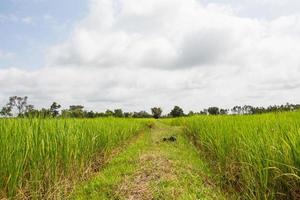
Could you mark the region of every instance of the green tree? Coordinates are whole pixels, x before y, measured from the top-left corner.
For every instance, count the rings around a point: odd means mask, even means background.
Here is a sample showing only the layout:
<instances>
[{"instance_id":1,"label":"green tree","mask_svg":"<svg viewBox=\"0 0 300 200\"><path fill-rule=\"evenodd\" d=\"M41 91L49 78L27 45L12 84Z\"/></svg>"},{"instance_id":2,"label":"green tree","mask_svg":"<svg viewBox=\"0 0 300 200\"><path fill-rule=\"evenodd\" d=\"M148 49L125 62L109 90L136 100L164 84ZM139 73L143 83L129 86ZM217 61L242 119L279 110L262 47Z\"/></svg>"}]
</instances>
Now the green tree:
<instances>
[{"instance_id":1,"label":"green tree","mask_svg":"<svg viewBox=\"0 0 300 200\"><path fill-rule=\"evenodd\" d=\"M133 116L133 113L129 112L125 112L124 115L125 118L129 118Z\"/></svg>"},{"instance_id":2,"label":"green tree","mask_svg":"<svg viewBox=\"0 0 300 200\"><path fill-rule=\"evenodd\" d=\"M78 118L83 118L84 116L84 112L83 110L84 106L80 105L71 105L69 109L70 115L71 117Z\"/></svg>"},{"instance_id":3,"label":"green tree","mask_svg":"<svg viewBox=\"0 0 300 200\"><path fill-rule=\"evenodd\" d=\"M121 118L125 116L124 115L122 109L115 109L114 112L114 116L117 117Z\"/></svg>"},{"instance_id":4,"label":"green tree","mask_svg":"<svg viewBox=\"0 0 300 200\"><path fill-rule=\"evenodd\" d=\"M141 111L139 112L134 112L133 115L134 118L150 118L153 116L145 111Z\"/></svg>"},{"instance_id":5,"label":"green tree","mask_svg":"<svg viewBox=\"0 0 300 200\"><path fill-rule=\"evenodd\" d=\"M242 110L243 110L241 106L235 106L231 109L232 113L240 115L241 113L242 115Z\"/></svg>"},{"instance_id":6,"label":"green tree","mask_svg":"<svg viewBox=\"0 0 300 200\"><path fill-rule=\"evenodd\" d=\"M108 110L105 111L105 116L110 117L114 115L114 112L108 109Z\"/></svg>"},{"instance_id":7,"label":"green tree","mask_svg":"<svg viewBox=\"0 0 300 200\"><path fill-rule=\"evenodd\" d=\"M184 116L184 112L183 109L178 106L175 106L171 111L169 115L173 117L179 117Z\"/></svg>"},{"instance_id":8,"label":"green tree","mask_svg":"<svg viewBox=\"0 0 300 200\"><path fill-rule=\"evenodd\" d=\"M159 107L154 107L150 109L152 110L151 111L154 118L156 119L160 118L162 113L162 109Z\"/></svg>"},{"instance_id":9,"label":"green tree","mask_svg":"<svg viewBox=\"0 0 300 200\"><path fill-rule=\"evenodd\" d=\"M18 115L18 116L22 115L26 111L27 101L28 97L27 96L23 97L14 96L10 97L9 96L9 101L7 105L9 107L12 109L15 107L17 109Z\"/></svg>"},{"instance_id":10,"label":"green tree","mask_svg":"<svg viewBox=\"0 0 300 200\"><path fill-rule=\"evenodd\" d=\"M49 109L42 108L39 112L39 117L44 118L48 118L52 116L52 115Z\"/></svg>"},{"instance_id":11,"label":"green tree","mask_svg":"<svg viewBox=\"0 0 300 200\"><path fill-rule=\"evenodd\" d=\"M61 107L62 106L57 103L55 102L54 101L50 107L50 112L53 117L57 117L59 114L59 110Z\"/></svg>"},{"instance_id":12,"label":"green tree","mask_svg":"<svg viewBox=\"0 0 300 200\"><path fill-rule=\"evenodd\" d=\"M85 117L90 118L95 118L96 116L96 112L95 114L92 110L88 112L85 112Z\"/></svg>"},{"instance_id":13,"label":"green tree","mask_svg":"<svg viewBox=\"0 0 300 200\"><path fill-rule=\"evenodd\" d=\"M6 117L10 117L14 115L10 112L12 112L12 108L9 106L5 106L1 109L0 114L1 116Z\"/></svg>"},{"instance_id":14,"label":"green tree","mask_svg":"<svg viewBox=\"0 0 300 200\"><path fill-rule=\"evenodd\" d=\"M220 109L217 107L212 107L208 108L208 113L211 115L219 115L220 113Z\"/></svg>"},{"instance_id":15,"label":"green tree","mask_svg":"<svg viewBox=\"0 0 300 200\"><path fill-rule=\"evenodd\" d=\"M188 116L194 116L196 114L193 111L189 111ZM197 114L197 113L196 113Z\"/></svg>"},{"instance_id":16,"label":"green tree","mask_svg":"<svg viewBox=\"0 0 300 200\"><path fill-rule=\"evenodd\" d=\"M229 111L228 109L220 109L220 110L219 114L223 115L227 115Z\"/></svg>"}]
</instances>

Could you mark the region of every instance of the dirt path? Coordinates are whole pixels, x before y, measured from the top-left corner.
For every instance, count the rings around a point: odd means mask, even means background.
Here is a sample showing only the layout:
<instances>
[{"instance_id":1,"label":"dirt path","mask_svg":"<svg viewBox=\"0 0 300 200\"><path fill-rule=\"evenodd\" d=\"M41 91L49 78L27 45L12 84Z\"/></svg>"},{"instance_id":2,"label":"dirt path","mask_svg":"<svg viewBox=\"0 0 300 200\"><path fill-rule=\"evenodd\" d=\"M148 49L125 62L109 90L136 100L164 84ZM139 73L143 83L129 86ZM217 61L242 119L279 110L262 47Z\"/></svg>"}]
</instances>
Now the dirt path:
<instances>
[{"instance_id":1,"label":"dirt path","mask_svg":"<svg viewBox=\"0 0 300 200\"><path fill-rule=\"evenodd\" d=\"M93 179L79 186L74 192L72 199L108 199L121 200L125 199L132 200L163 200L180 199L184 200L209 199L227 199L214 184L207 166L201 159L193 145L189 143L182 133L180 128L172 127L162 124L156 123L154 128L147 132L144 132L136 142L130 145L124 152L112 159L110 163ZM163 141L165 137L166 141Z\"/></svg>"}]
</instances>

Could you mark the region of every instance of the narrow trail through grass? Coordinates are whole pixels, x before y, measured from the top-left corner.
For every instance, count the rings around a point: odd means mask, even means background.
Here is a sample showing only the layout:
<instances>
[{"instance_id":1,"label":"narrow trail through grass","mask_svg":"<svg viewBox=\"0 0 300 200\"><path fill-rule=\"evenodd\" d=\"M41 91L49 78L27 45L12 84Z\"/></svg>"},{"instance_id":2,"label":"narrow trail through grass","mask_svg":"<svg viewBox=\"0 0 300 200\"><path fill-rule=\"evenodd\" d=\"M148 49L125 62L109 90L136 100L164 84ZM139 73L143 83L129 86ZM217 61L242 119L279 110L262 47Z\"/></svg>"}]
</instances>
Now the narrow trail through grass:
<instances>
[{"instance_id":1,"label":"narrow trail through grass","mask_svg":"<svg viewBox=\"0 0 300 200\"><path fill-rule=\"evenodd\" d=\"M71 199L108 199L121 200L125 199L144 200L183 199L181 200L210 199L216 199L221 200L227 198L214 183L208 167L201 159L196 150L183 134L180 128L168 126L157 122L153 128L140 134L139 138L129 145L126 150L111 160L97 176L77 187L73 193ZM177 137L175 142L167 141L163 141L163 138L167 138L171 136Z\"/></svg>"}]
</instances>

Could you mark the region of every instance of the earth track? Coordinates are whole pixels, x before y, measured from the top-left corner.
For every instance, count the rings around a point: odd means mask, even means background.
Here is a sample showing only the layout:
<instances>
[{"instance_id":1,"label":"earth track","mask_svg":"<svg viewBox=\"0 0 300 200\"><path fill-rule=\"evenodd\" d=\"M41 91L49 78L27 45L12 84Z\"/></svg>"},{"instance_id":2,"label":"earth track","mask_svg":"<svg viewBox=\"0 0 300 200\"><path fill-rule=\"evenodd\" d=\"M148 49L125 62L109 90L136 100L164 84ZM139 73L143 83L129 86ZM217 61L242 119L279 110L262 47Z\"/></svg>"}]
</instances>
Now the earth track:
<instances>
[{"instance_id":1,"label":"earth track","mask_svg":"<svg viewBox=\"0 0 300 200\"><path fill-rule=\"evenodd\" d=\"M180 200L211 199L231 199L217 187L206 163L202 161L196 149L189 141L182 132L181 128L168 126L157 122L149 131L145 131L121 153L112 158L106 166L92 179L78 186L75 190L71 199L81 199L142 200L163 200L176 199ZM167 139L172 137L172 140Z\"/></svg>"}]
</instances>

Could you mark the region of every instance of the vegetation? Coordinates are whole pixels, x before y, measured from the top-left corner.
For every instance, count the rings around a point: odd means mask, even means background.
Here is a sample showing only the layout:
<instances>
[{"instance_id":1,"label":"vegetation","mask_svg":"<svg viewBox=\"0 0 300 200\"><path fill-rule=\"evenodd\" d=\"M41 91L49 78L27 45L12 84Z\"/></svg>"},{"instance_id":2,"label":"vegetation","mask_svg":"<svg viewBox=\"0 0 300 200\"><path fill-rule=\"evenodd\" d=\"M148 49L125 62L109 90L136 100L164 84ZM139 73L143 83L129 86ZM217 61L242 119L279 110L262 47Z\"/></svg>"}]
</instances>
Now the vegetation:
<instances>
[{"instance_id":1,"label":"vegetation","mask_svg":"<svg viewBox=\"0 0 300 200\"><path fill-rule=\"evenodd\" d=\"M254 107L249 105L241 106L235 106L231 109L222 108L214 107L210 107L199 112L190 111L186 116L182 108L178 106L174 106L170 113L162 116L163 110L159 107L155 107L151 108L151 114L145 111L133 112L125 112L121 109L109 110L102 112L89 111L85 110L83 105L73 105L69 106L69 109L62 109L60 112L61 105L55 102L51 104L50 108L43 108L39 110L34 108L34 106L27 103L28 99L28 96L23 97L13 96L9 97L9 101L0 111L0 116L5 117L12 117L14 109L16 112L16 117L44 118L54 118L58 117L67 118L93 118L106 117L129 118L154 118L156 119L161 118L178 117L200 115L226 115L230 114L237 115L243 115L260 114L274 112L281 112L294 111L300 109L300 104L292 104L278 105L270 106L266 108L262 107Z\"/></svg>"},{"instance_id":2,"label":"vegetation","mask_svg":"<svg viewBox=\"0 0 300 200\"><path fill-rule=\"evenodd\" d=\"M157 119L161 117L162 113L162 109L158 107L153 107L155 108L151 108L152 114L155 119Z\"/></svg>"},{"instance_id":3,"label":"vegetation","mask_svg":"<svg viewBox=\"0 0 300 200\"><path fill-rule=\"evenodd\" d=\"M199 199L213 200L217 199L220 200L227 199L221 190L216 186L211 185L206 183L212 181L212 175L209 169L204 162L200 159L196 149L189 142L183 133L181 129L164 125L156 122L154 126L151 130L141 133L137 139L129 144L126 150L119 155L113 158L111 162L98 174L93 178L77 186L74 191L71 199L107 200L140 199L192 200ZM178 142L163 142L162 138L171 136L176 137Z\"/></svg>"},{"instance_id":4,"label":"vegetation","mask_svg":"<svg viewBox=\"0 0 300 200\"><path fill-rule=\"evenodd\" d=\"M97 170L101 163L95 166L95 162L101 158L113 148L122 143L137 133L145 124L145 120L108 118L98 119L44 119L35 118L31 119L0 119L0 150L1 154L0 159L0 198L16 197L19 199L26 199L30 198L37 199L54 198L53 195L64 197L65 189L72 185L73 181L83 178L90 172Z\"/></svg>"},{"instance_id":5,"label":"vegetation","mask_svg":"<svg viewBox=\"0 0 300 200\"><path fill-rule=\"evenodd\" d=\"M185 115L183 109L178 106L175 106L171 111L169 115L169 116L174 117L181 117Z\"/></svg>"},{"instance_id":6,"label":"vegetation","mask_svg":"<svg viewBox=\"0 0 300 200\"><path fill-rule=\"evenodd\" d=\"M66 199L74 185L90 176L94 172L98 171L110 154L112 161L99 180L79 189L74 197L96 194L90 198L95 198L102 194L104 199L120 198L124 195L130 197L132 188L121 189L128 186L139 189L141 181L147 181L143 185L149 193L144 194L156 198L161 198L165 197L171 199L194 199L201 198L212 199L216 197L226 199L228 195L245 199L300 199L300 113L298 104L289 104L269 107L235 106L231 109L226 109L215 107L210 107L199 112L190 111L187 116L181 107L175 105L169 114L162 115L161 107L153 107L150 115L147 111L131 112L125 112L121 109L108 110L104 112L86 111L82 105L72 105L67 109L62 109L58 103L54 102L48 108L36 109L31 105L27 103L28 97L13 96L0 111L0 153L0 198L33 199ZM124 144L145 126L151 128L151 136L146 131L132 144L133 148L127 147L123 158L113 153ZM132 118L169 118L160 120L138 119ZM182 128L166 126L160 123L179 125ZM121 161L125 161L119 166L110 166ZM152 159L143 161L144 154ZM134 159L125 155L136 155ZM160 137L170 136L171 140ZM127 176L133 177L130 183ZM159 165L168 165L167 169ZM214 176L207 175L214 171ZM180 186L181 190L173 191ZM211 194L212 189L217 192ZM199 151L200 155L195 150Z\"/></svg>"},{"instance_id":7,"label":"vegetation","mask_svg":"<svg viewBox=\"0 0 300 200\"><path fill-rule=\"evenodd\" d=\"M166 121L175 125L183 125L185 132L198 147L219 176L219 179L224 188L242 196L242 199L299 199L300 192L299 188L300 182L300 111L289 113L276 113L260 115L246 116L198 116Z\"/></svg>"}]
</instances>

